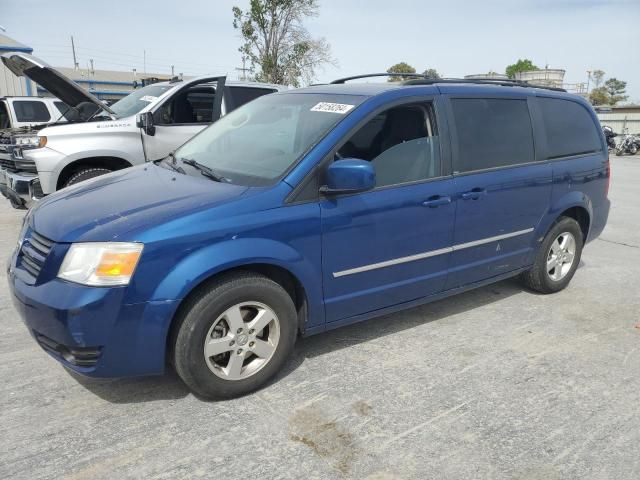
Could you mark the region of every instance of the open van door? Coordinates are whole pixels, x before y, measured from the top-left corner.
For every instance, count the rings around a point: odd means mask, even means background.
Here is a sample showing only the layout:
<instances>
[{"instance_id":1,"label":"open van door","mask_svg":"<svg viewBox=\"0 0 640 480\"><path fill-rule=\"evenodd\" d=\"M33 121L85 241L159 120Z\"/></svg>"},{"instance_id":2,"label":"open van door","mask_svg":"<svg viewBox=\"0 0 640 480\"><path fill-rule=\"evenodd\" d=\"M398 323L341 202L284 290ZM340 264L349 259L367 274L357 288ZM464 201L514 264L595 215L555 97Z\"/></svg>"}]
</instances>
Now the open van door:
<instances>
[{"instance_id":1,"label":"open van door","mask_svg":"<svg viewBox=\"0 0 640 480\"><path fill-rule=\"evenodd\" d=\"M140 127L146 160L151 161L163 158L212 123L219 119L222 113L222 101L225 88L226 76L218 76L197 79L186 83L175 92L150 110L140 115L137 122Z\"/></svg>"}]
</instances>

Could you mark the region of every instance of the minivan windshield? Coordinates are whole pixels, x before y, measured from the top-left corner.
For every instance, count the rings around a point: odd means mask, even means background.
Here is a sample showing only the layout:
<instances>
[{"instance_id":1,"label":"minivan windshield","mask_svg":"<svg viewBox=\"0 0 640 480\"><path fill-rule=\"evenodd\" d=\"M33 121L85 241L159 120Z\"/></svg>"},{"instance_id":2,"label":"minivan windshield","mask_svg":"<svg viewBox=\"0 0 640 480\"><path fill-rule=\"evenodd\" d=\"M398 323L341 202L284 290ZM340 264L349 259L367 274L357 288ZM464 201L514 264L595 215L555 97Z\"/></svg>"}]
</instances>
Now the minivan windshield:
<instances>
[{"instance_id":1,"label":"minivan windshield","mask_svg":"<svg viewBox=\"0 0 640 480\"><path fill-rule=\"evenodd\" d=\"M156 101L156 99L168 90L172 88L172 85L149 85L133 92L115 103L110 107L116 114L120 118L135 115L151 103Z\"/></svg>"},{"instance_id":2,"label":"minivan windshield","mask_svg":"<svg viewBox=\"0 0 640 480\"><path fill-rule=\"evenodd\" d=\"M282 93L263 96L245 105L223 117L178 149L174 158L193 161L208 168L229 182L249 186L269 185L283 174L307 151L341 120L367 97L362 96L331 94L299 93ZM194 169L189 169L189 173L200 174Z\"/></svg>"}]
</instances>

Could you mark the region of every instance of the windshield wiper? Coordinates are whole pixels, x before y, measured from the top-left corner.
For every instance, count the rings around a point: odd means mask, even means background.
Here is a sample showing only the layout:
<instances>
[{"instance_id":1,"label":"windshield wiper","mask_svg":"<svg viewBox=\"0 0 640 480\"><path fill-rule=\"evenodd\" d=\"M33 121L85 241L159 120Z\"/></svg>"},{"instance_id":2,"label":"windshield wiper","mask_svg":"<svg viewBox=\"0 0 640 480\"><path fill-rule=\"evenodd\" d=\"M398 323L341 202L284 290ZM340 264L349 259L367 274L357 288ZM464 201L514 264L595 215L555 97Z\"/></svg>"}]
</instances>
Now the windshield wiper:
<instances>
[{"instance_id":1,"label":"windshield wiper","mask_svg":"<svg viewBox=\"0 0 640 480\"><path fill-rule=\"evenodd\" d=\"M225 177L218 174L210 168L192 159L181 158L180 160L184 163L191 166L196 169L200 171L202 175L215 181L220 182L224 182L229 183L230 181Z\"/></svg>"}]
</instances>

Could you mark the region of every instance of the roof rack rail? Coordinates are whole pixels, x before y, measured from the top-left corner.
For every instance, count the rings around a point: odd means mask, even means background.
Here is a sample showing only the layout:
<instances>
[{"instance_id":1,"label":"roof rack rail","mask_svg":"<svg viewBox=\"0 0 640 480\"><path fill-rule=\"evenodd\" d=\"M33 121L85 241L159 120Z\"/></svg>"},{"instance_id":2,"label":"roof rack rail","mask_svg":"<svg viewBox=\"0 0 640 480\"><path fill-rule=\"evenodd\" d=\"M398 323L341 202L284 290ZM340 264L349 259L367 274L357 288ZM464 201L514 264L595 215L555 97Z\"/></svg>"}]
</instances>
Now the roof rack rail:
<instances>
[{"instance_id":1,"label":"roof rack rail","mask_svg":"<svg viewBox=\"0 0 640 480\"><path fill-rule=\"evenodd\" d=\"M533 84L525 81L495 78L497 79L488 78L478 79L460 79L452 78L430 79L423 78L404 81L402 85L422 85L445 84L479 84L505 86L514 86L528 88L536 88L562 92L566 92L566 90L562 88Z\"/></svg>"},{"instance_id":2,"label":"roof rack rail","mask_svg":"<svg viewBox=\"0 0 640 480\"><path fill-rule=\"evenodd\" d=\"M359 75L341 78L332 81L328 84L343 84L348 81L366 78L377 77L414 77L422 79L427 79L427 76L423 74L411 73L402 73L386 72L384 73L376 73Z\"/></svg>"}]
</instances>

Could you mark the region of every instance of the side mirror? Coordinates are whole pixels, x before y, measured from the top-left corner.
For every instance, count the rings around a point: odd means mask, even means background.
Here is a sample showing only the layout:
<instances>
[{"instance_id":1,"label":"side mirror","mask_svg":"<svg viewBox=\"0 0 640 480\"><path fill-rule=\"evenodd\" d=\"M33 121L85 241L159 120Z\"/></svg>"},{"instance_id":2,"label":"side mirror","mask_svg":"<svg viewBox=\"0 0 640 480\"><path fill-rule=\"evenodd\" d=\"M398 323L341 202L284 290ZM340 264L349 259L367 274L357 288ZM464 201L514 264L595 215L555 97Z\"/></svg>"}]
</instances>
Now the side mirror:
<instances>
[{"instance_id":1,"label":"side mirror","mask_svg":"<svg viewBox=\"0 0 640 480\"><path fill-rule=\"evenodd\" d=\"M352 158L338 160L331 164L327 170L326 181L328 183L320 188L320 193L331 195L331 194L354 193L374 189L376 181L375 170L372 164L367 161Z\"/></svg>"},{"instance_id":2,"label":"side mirror","mask_svg":"<svg viewBox=\"0 0 640 480\"><path fill-rule=\"evenodd\" d=\"M147 112L136 115L136 127L141 128L146 134L151 136L155 135L155 129L152 112Z\"/></svg>"}]
</instances>

